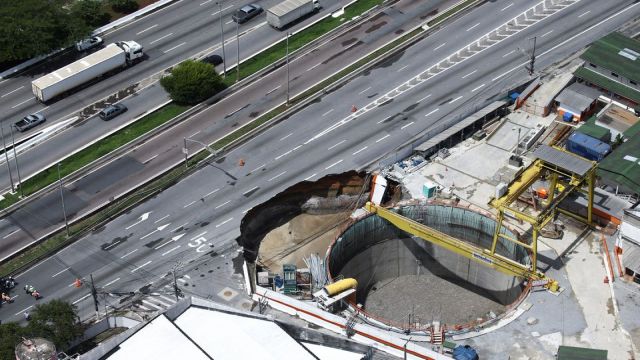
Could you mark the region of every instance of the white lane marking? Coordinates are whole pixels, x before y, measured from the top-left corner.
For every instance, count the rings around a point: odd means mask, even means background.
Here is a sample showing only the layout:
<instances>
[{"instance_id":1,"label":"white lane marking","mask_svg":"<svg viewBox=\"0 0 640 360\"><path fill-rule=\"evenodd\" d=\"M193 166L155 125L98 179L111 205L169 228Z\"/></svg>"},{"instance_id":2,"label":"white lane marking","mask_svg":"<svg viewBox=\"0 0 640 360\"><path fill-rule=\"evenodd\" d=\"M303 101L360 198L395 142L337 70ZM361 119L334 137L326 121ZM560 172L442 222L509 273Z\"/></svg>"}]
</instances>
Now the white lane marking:
<instances>
[{"instance_id":1,"label":"white lane marking","mask_svg":"<svg viewBox=\"0 0 640 360\"><path fill-rule=\"evenodd\" d=\"M226 25L230 24L234 22L235 21L231 20L225 23L225 25Z\"/></svg>"},{"instance_id":2,"label":"white lane marking","mask_svg":"<svg viewBox=\"0 0 640 360\"><path fill-rule=\"evenodd\" d=\"M141 34L158 26L158 24L154 24L156 25L153 25L141 31L136 33L136 35L140 35Z\"/></svg>"},{"instance_id":3,"label":"white lane marking","mask_svg":"<svg viewBox=\"0 0 640 360\"><path fill-rule=\"evenodd\" d=\"M146 235L143 236L139 239L141 240L146 239L144 238L148 237L157 232L160 231L164 230L166 227L170 225L170 223L167 224L163 225L162 225L158 227L154 230Z\"/></svg>"},{"instance_id":4,"label":"white lane marking","mask_svg":"<svg viewBox=\"0 0 640 360\"><path fill-rule=\"evenodd\" d=\"M501 12L504 11L509 8L513 6L514 4L515 3L511 3L511 4L505 7L500 10Z\"/></svg>"},{"instance_id":5,"label":"white lane marking","mask_svg":"<svg viewBox=\"0 0 640 360\"><path fill-rule=\"evenodd\" d=\"M547 32L540 36L543 37L544 37L552 33L554 30L551 30Z\"/></svg>"},{"instance_id":6,"label":"white lane marking","mask_svg":"<svg viewBox=\"0 0 640 360\"><path fill-rule=\"evenodd\" d=\"M152 261L150 260L145 263L137 267L132 270L131 269L131 273L132 273L151 263Z\"/></svg>"},{"instance_id":7,"label":"white lane marking","mask_svg":"<svg viewBox=\"0 0 640 360\"><path fill-rule=\"evenodd\" d=\"M173 248L169 250L162 254L162 256L164 256L172 252L181 247L181 245L178 245Z\"/></svg>"},{"instance_id":8,"label":"white lane marking","mask_svg":"<svg viewBox=\"0 0 640 360\"><path fill-rule=\"evenodd\" d=\"M33 305L30 306L22 310L17 313L14 314L14 316L20 315L21 314L33 307Z\"/></svg>"},{"instance_id":9,"label":"white lane marking","mask_svg":"<svg viewBox=\"0 0 640 360\"><path fill-rule=\"evenodd\" d=\"M183 208L186 208L194 204L195 202L196 204L196 200L193 201L183 206Z\"/></svg>"},{"instance_id":10,"label":"white lane marking","mask_svg":"<svg viewBox=\"0 0 640 360\"><path fill-rule=\"evenodd\" d=\"M156 310L160 310L163 308L145 299L142 299L142 301L140 301L156 309Z\"/></svg>"},{"instance_id":11,"label":"white lane marking","mask_svg":"<svg viewBox=\"0 0 640 360\"><path fill-rule=\"evenodd\" d=\"M265 95L268 95L279 89L282 86L280 85L276 87L266 93Z\"/></svg>"},{"instance_id":12,"label":"white lane marking","mask_svg":"<svg viewBox=\"0 0 640 360\"><path fill-rule=\"evenodd\" d=\"M233 220L233 218L228 218L230 219L224 220L224 221L220 223L215 226L217 228Z\"/></svg>"},{"instance_id":13,"label":"white lane marking","mask_svg":"<svg viewBox=\"0 0 640 360\"><path fill-rule=\"evenodd\" d=\"M192 278L188 275L186 274L183 276L187 278L187 279L191 279Z\"/></svg>"},{"instance_id":14,"label":"white lane marking","mask_svg":"<svg viewBox=\"0 0 640 360\"><path fill-rule=\"evenodd\" d=\"M425 117L429 117L427 116L431 115L436 112L439 111L439 108L435 108L437 109L433 110L425 115Z\"/></svg>"},{"instance_id":15,"label":"white lane marking","mask_svg":"<svg viewBox=\"0 0 640 360\"><path fill-rule=\"evenodd\" d=\"M235 5L230 5L232 6L229 6L225 8L221 9L222 12L223 10L223 12L233 7ZM221 12L219 11L213 13L210 15L214 16L219 14Z\"/></svg>"},{"instance_id":16,"label":"white lane marking","mask_svg":"<svg viewBox=\"0 0 640 360\"><path fill-rule=\"evenodd\" d=\"M471 90L471 92L474 92L485 86L484 82L483 84L482 84Z\"/></svg>"},{"instance_id":17,"label":"white lane marking","mask_svg":"<svg viewBox=\"0 0 640 360\"><path fill-rule=\"evenodd\" d=\"M217 209L229 203L231 201L229 200L215 207L215 209Z\"/></svg>"},{"instance_id":18,"label":"white lane marking","mask_svg":"<svg viewBox=\"0 0 640 360\"><path fill-rule=\"evenodd\" d=\"M269 182L276 179L277 178L285 174L287 172L285 171L282 172L277 175L276 175L266 181L270 181Z\"/></svg>"},{"instance_id":19,"label":"white lane marking","mask_svg":"<svg viewBox=\"0 0 640 360\"><path fill-rule=\"evenodd\" d=\"M328 148L328 150L331 150L336 147L340 145L345 142L347 141L345 140L344 140L340 141L341 142L335 144Z\"/></svg>"},{"instance_id":20,"label":"white lane marking","mask_svg":"<svg viewBox=\"0 0 640 360\"><path fill-rule=\"evenodd\" d=\"M150 44L154 44L156 42L161 41L161 40L166 38L174 34L172 33L168 33L170 34L167 34L157 39L150 42Z\"/></svg>"},{"instance_id":21,"label":"white lane marking","mask_svg":"<svg viewBox=\"0 0 640 360\"><path fill-rule=\"evenodd\" d=\"M21 105L22 105L27 102L32 100L33 99L35 98L33 97L30 98L19 103L11 107L13 109Z\"/></svg>"},{"instance_id":22,"label":"white lane marking","mask_svg":"<svg viewBox=\"0 0 640 360\"><path fill-rule=\"evenodd\" d=\"M406 65L402 67L397 70L397 72L399 72L403 70L409 66L407 65Z\"/></svg>"},{"instance_id":23,"label":"white lane marking","mask_svg":"<svg viewBox=\"0 0 640 360\"><path fill-rule=\"evenodd\" d=\"M334 163L325 168L325 170L327 170L338 164L342 162L344 160L340 159L342 160L337 161Z\"/></svg>"},{"instance_id":24,"label":"white lane marking","mask_svg":"<svg viewBox=\"0 0 640 360\"><path fill-rule=\"evenodd\" d=\"M359 94L363 94L364 93L370 89L371 89L371 87L367 87L367 88L363 90L360 92L359 93Z\"/></svg>"},{"instance_id":25,"label":"white lane marking","mask_svg":"<svg viewBox=\"0 0 640 360\"><path fill-rule=\"evenodd\" d=\"M322 117L323 117L329 114L335 110L333 108L331 109L323 114L322 113Z\"/></svg>"},{"instance_id":26,"label":"white lane marking","mask_svg":"<svg viewBox=\"0 0 640 360\"><path fill-rule=\"evenodd\" d=\"M158 295L159 298L161 298L166 301L170 302L171 304L175 303L175 300L164 296L162 295ZM169 288L171 288L170 286Z\"/></svg>"},{"instance_id":27,"label":"white lane marking","mask_svg":"<svg viewBox=\"0 0 640 360\"><path fill-rule=\"evenodd\" d=\"M257 187L259 186L254 186L254 187L244 192L243 191L243 195L245 195L259 188Z\"/></svg>"},{"instance_id":28,"label":"white lane marking","mask_svg":"<svg viewBox=\"0 0 640 360\"><path fill-rule=\"evenodd\" d=\"M245 214L250 210L252 209L250 208L246 209L242 212L243 216Z\"/></svg>"},{"instance_id":29,"label":"white lane marking","mask_svg":"<svg viewBox=\"0 0 640 360\"><path fill-rule=\"evenodd\" d=\"M116 241L115 243L111 244L103 249L106 250L104 251L109 250L117 245L123 241L121 240Z\"/></svg>"},{"instance_id":30,"label":"white lane marking","mask_svg":"<svg viewBox=\"0 0 640 360\"><path fill-rule=\"evenodd\" d=\"M218 190L219 192L219 188L217 188L213 190L204 195L203 198L205 198L217 192Z\"/></svg>"},{"instance_id":31,"label":"white lane marking","mask_svg":"<svg viewBox=\"0 0 640 360\"><path fill-rule=\"evenodd\" d=\"M435 51L446 45L446 42L445 42L433 49L433 51Z\"/></svg>"},{"instance_id":32,"label":"white lane marking","mask_svg":"<svg viewBox=\"0 0 640 360\"><path fill-rule=\"evenodd\" d=\"M450 101L449 104L451 104L461 99L462 98L464 97L462 96L460 96Z\"/></svg>"},{"instance_id":33,"label":"white lane marking","mask_svg":"<svg viewBox=\"0 0 640 360\"><path fill-rule=\"evenodd\" d=\"M467 29L466 32L468 32L475 28L476 27L480 25L480 23L478 23L474 25Z\"/></svg>"},{"instance_id":34,"label":"white lane marking","mask_svg":"<svg viewBox=\"0 0 640 360\"><path fill-rule=\"evenodd\" d=\"M186 42L182 42L182 43L175 46L171 48L164 51L165 54L173 50L174 50L179 47L186 44Z\"/></svg>"},{"instance_id":35,"label":"white lane marking","mask_svg":"<svg viewBox=\"0 0 640 360\"><path fill-rule=\"evenodd\" d=\"M266 164L266 163L263 164L257 167L251 171L249 172L252 173L255 171L259 170L267 165Z\"/></svg>"},{"instance_id":36,"label":"white lane marking","mask_svg":"<svg viewBox=\"0 0 640 360\"><path fill-rule=\"evenodd\" d=\"M191 138L200 133L201 132L200 130L188 136L188 138Z\"/></svg>"},{"instance_id":37,"label":"white lane marking","mask_svg":"<svg viewBox=\"0 0 640 360\"><path fill-rule=\"evenodd\" d=\"M127 253L122 256L121 255L121 259L123 259L128 256L138 251L140 249L135 249Z\"/></svg>"},{"instance_id":38,"label":"white lane marking","mask_svg":"<svg viewBox=\"0 0 640 360\"><path fill-rule=\"evenodd\" d=\"M422 102L422 101L427 99L428 98L432 96L432 94L430 94L424 97L419 100L418 99L418 103Z\"/></svg>"},{"instance_id":39,"label":"white lane marking","mask_svg":"<svg viewBox=\"0 0 640 360\"><path fill-rule=\"evenodd\" d=\"M170 231L173 232L177 231L177 230L185 227L188 223L185 223L181 225Z\"/></svg>"},{"instance_id":40,"label":"white lane marking","mask_svg":"<svg viewBox=\"0 0 640 360\"><path fill-rule=\"evenodd\" d=\"M507 53L502 56L503 58L508 56L514 53L516 50L514 49Z\"/></svg>"},{"instance_id":41,"label":"white lane marking","mask_svg":"<svg viewBox=\"0 0 640 360\"><path fill-rule=\"evenodd\" d=\"M321 65L323 63L319 63L311 67L306 70L307 72L314 69L315 68Z\"/></svg>"},{"instance_id":42,"label":"white lane marking","mask_svg":"<svg viewBox=\"0 0 640 360\"><path fill-rule=\"evenodd\" d=\"M353 153L351 154L354 155L355 155L367 149L368 147L369 146L364 146L364 147L360 149Z\"/></svg>"},{"instance_id":43,"label":"white lane marking","mask_svg":"<svg viewBox=\"0 0 640 360\"><path fill-rule=\"evenodd\" d=\"M83 300L89 297L90 295L91 297L91 293L89 293L84 296L76 300L72 303L74 305Z\"/></svg>"},{"instance_id":44,"label":"white lane marking","mask_svg":"<svg viewBox=\"0 0 640 360\"><path fill-rule=\"evenodd\" d=\"M3 237L3 239L5 239L20 231L20 229L17 229L13 231Z\"/></svg>"},{"instance_id":45,"label":"white lane marking","mask_svg":"<svg viewBox=\"0 0 640 360\"><path fill-rule=\"evenodd\" d=\"M202 6L206 4L211 2L213 0L207 0L203 2L199 5Z\"/></svg>"},{"instance_id":46,"label":"white lane marking","mask_svg":"<svg viewBox=\"0 0 640 360\"><path fill-rule=\"evenodd\" d=\"M390 136L390 134L388 134L384 136L375 141L377 143L382 141Z\"/></svg>"},{"instance_id":47,"label":"white lane marking","mask_svg":"<svg viewBox=\"0 0 640 360\"><path fill-rule=\"evenodd\" d=\"M161 222L163 220L169 217L171 215L167 215L153 222L156 223Z\"/></svg>"},{"instance_id":48,"label":"white lane marking","mask_svg":"<svg viewBox=\"0 0 640 360\"><path fill-rule=\"evenodd\" d=\"M11 298L12 301L16 299L16 298L20 296L21 295L16 295L12 297Z\"/></svg>"},{"instance_id":49,"label":"white lane marking","mask_svg":"<svg viewBox=\"0 0 640 360\"><path fill-rule=\"evenodd\" d=\"M63 273L69 269L71 268L69 267L66 268L53 275L52 274L52 278L57 276Z\"/></svg>"},{"instance_id":50,"label":"white lane marking","mask_svg":"<svg viewBox=\"0 0 640 360\"><path fill-rule=\"evenodd\" d=\"M580 15L578 15L578 18L580 18L590 13L591 11L589 10L585 12Z\"/></svg>"},{"instance_id":51,"label":"white lane marking","mask_svg":"<svg viewBox=\"0 0 640 360\"><path fill-rule=\"evenodd\" d=\"M315 175L316 177L316 173L313 174L304 179L303 181L307 181L314 177Z\"/></svg>"},{"instance_id":52,"label":"white lane marking","mask_svg":"<svg viewBox=\"0 0 640 360\"><path fill-rule=\"evenodd\" d=\"M538 58L545 55L566 44L572 41L576 38L581 36L587 32L599 26L636 6L640 5L640 3L636 3L606 18L575 35L558 44L538 55ZM492 78L492 81L495 81L503 77L516 70L521 69L522 66L528 64L528 61L520 64L505 72L501 74L496 77Z\"/></svg>"},{"instance_id":53,"label":"white lane marking","mask_svg":"<svg viewBox=\"0 0 640 360\"><path fill-rule=\"evenodd\" d=\"M24 85L17 88L16 89L9 92L1 96L0 97L1 98L2 98L11 94L25 87L24 86Z\"/></svg>"},{"instance_id":54,"label":"white lane marking","mask_svg":"<svg viewBox=\"0 0 640 360\"><path fill-rule=\"evenodd\" d=\"M279 139L281 140L278 141L282 141L291 136L293 133L289 133L289 134Z\"/></svg>"},{"instance_id":55,"label":"white lane marking","mask_svg":"<svg viewBox=\"0 0 640 360\"><path fill-rule=\"evenodd\" d=\"M150 311L152 310L142 305L136 304L135 305L136 307L145 311Z\"/></svg>"},{"instance_id":56,"label":"white lane marking","mask_svg":"<svg viewBox=\"0 0 640 360\"><path fill-rule=\"evenodd\" d=\"M413 121L401 127L401 131L402 130L415 123Z\"/></svg>"},{"instance_id":57,"label":"white lane marking","mask_svg":"<svg viewBox=\"0 0 640 360\"><path fill-rule=\"evenodd\" d=\"M477 69L461 77L463 79L464 79L472 75L477 72Z\"/></svg>"},{"instance_id":58,"label":"white lane marking","mask_svg":"<svg viewBox=\"0 0 640 360\"><path fill-rule=\"evenodd\" d=\"M103 288L111 285L115 283L120 280L120 277L117 278L107 283L102 286Z\"/></svg>"},{"instance_id":59,"label":"white lane marking","mask_svg":"<svg viewBox=\"0 0 640 360\"><path fill-rule=\"evenodd\" d=\"M163 247L169 244L170 243L174 242L178 240L183 237L183 236L187 234L186 233L180 234L171 238L172 239L168 241L163 244L160 245L154 248L156 250L158 250Z\"/></svg>"},{"instance_id":60,"label":"white lane marking","mask_svg":"<svg viewBox=\"0 0 640 360\"><path fill-rule=\"evenodd\" d=\"M159 154L156 154L146 160L145 159L144 163L147 163L159 156Z\"/></svg>"},{"instance_id":61,"label":"white lane marking","mask_svg":"<svg viewBox=\"0 0 640 360\"><path fill-rule=\"evenodd\" d=\"M186 283L188 281L186 280L181 278L177 278L177 282L178 281L182 283Z\"/></svg>"}]
</instances>

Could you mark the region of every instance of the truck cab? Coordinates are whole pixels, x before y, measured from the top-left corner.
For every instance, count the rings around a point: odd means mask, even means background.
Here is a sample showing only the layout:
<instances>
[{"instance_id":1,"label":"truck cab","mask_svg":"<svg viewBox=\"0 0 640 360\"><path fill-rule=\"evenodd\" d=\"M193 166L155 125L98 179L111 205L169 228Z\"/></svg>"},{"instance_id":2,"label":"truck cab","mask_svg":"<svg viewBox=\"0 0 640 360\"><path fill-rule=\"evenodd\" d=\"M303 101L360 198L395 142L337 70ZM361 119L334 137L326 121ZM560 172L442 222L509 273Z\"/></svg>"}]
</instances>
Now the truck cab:
<instances>
[{"instance_id":1,"label":"truck cab","mask_svg":"<svg viewBox=\"0 0 640 360\"><path fill-rule=\"evenodd\" d=\"M138 43L134 41L120 41L115 44L120 47L125 53L128 63L132 63L140 59L144 56L143 47Z\"/></svg>"}]
</instances>

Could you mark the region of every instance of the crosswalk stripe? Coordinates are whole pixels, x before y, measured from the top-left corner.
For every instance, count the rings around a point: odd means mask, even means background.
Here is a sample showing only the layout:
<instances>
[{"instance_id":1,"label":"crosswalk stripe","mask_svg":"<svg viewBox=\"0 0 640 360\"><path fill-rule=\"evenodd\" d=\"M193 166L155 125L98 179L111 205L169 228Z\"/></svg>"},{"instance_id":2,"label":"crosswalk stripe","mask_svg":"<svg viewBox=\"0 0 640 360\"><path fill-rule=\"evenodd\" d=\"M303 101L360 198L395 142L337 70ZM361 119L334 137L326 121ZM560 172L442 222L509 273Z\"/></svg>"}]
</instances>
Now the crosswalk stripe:
<instances>
[{"instance_id":1,"label":"crosswalk stripe","mask_svg":"<svg viewBox=\"0 0 640 360\"><path fill-rule=\"evenodd\" d=\"M157 296L159 297L171 303L171 304L175 304L176 302L176 300L174 299L172 299L162 295Z\"/></svg>"},{"instance_id":2,"label":"crosswalk stripe","mask_svg":"<svg viewBox=\"0 0 640 360\"><path fill-rule=\"evenodd\" d=\"M143 299L142 302L158 310L164 309L163 308L147 300Z\"/></svg>"}]
</instances>

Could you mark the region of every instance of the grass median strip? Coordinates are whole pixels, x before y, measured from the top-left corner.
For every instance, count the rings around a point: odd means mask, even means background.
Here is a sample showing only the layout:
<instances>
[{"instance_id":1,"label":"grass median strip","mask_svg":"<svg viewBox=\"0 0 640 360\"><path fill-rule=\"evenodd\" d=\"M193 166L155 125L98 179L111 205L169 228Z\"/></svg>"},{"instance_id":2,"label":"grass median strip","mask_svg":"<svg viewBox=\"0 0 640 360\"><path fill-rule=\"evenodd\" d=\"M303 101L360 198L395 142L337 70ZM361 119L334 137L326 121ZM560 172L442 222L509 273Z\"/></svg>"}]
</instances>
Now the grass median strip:
<instances>
[{"instance_id":1,"label":"grass median strip","mask_svg":"<svg viewBox=\"0 0 640 360\"><path fill-rule=\"evenodd\" d=\"M170 104L146 116L132 124L103 139L73 155L65 159L61 162L60 171L62 177L68 175L109 153L153 129L172 119L188 109L188 107ZM24 196L28 196L53 183L58 180L57 166L51 166L22 183L22 188ZM19 197L15 194L6 194L4 200L0 201L0 208L5 208L18 201Z\"/></svg>"}]
</instances>

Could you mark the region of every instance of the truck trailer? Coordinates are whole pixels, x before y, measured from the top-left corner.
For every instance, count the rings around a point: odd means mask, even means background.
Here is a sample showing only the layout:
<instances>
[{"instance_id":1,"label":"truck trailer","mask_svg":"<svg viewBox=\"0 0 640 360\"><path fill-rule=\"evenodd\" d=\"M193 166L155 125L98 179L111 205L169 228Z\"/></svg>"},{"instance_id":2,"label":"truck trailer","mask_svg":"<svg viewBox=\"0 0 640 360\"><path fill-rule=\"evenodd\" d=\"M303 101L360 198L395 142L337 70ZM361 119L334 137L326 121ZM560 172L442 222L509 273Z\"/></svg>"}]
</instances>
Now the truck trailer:
<instances>
[{"instance_id":1,"label":"truck trailer","mask_svg":"<svg viewBox=\"0 0 640 360\"><path fill-rule=\"evenodd\" d=\"M318 0L286 0L266 10L266 14L267 22L273 27L277 29L281 29L296 20L301 18L306 15L319 11L320 7Z\"/></svg>"},{"instance_id":2,"label":"truck trailer","mask_svg":"<svg viewBox=\"0 0 640 360\"><path fill-rule=\"evenodd\" d=\"M133 41L124 41L110 44L104 48L53 72L39 78L32 82L32 89L33 93L38 100L42 102L48 101L78 86L115 69L132 65L137 60L143 57L143 47L139 44Z\"/></svg>"}]
</instances>

